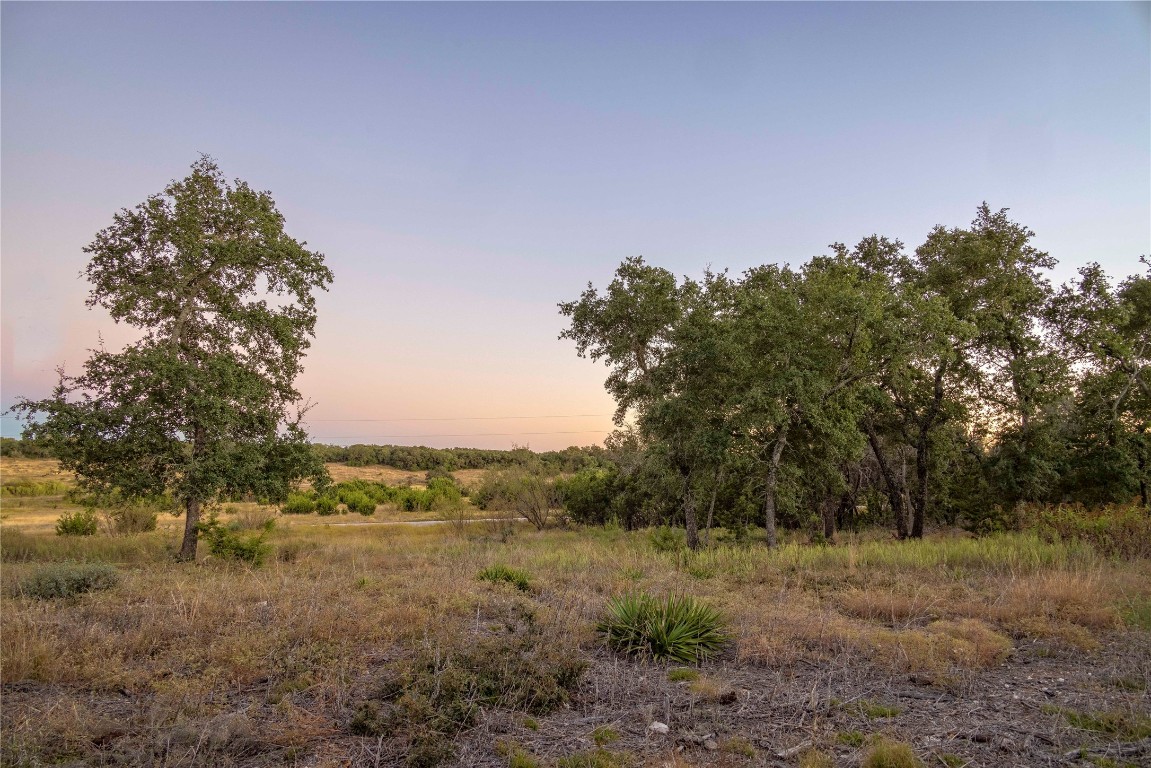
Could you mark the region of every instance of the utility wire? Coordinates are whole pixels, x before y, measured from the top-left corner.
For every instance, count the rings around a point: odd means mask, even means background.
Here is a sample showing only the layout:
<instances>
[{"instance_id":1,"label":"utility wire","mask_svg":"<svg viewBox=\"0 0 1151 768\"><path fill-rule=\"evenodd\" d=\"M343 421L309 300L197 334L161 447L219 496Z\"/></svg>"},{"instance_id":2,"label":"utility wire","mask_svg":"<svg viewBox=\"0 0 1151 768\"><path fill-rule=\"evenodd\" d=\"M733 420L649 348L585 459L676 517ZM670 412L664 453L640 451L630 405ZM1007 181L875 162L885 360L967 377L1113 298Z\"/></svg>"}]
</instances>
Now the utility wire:
<instances>
[{"instance_id":1,"label":"utility wire","mask_svg":"<svg viewBox=\"0 0 1151 768\"><path fill-rule=\"evenodd\" d=\"M611 430L588 430L586 431L560 431L538 432L500 433L440 434L410 434L341 436L337 435L309 435L309 439L313 440L336 439L363 439L426 438L453 437L508 436L526 436L549 435L578 434L607 434Z\"/></svg>"}]
</instances>

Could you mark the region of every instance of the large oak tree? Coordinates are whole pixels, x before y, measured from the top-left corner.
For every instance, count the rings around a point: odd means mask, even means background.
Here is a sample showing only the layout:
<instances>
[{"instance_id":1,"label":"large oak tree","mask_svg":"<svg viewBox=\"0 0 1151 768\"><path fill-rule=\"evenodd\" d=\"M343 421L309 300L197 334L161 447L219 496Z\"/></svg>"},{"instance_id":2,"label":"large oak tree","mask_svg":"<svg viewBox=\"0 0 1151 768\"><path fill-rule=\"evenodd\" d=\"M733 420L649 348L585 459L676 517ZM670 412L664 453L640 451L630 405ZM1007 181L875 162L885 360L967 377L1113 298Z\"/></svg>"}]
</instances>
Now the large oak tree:
<instances>
[{"instance_id":1,"label":"large oak tree","mask_svg":"<svg viewBox=\"0 0 1151 768\"><path fill-rule=\"evenodd\" d=\"M294 481L326 477L300 426L301 396L293 385L316 324L315 289L325 289L333 277L322 256L284 233L284 220L269 193L255 190L243 181L228 182L212 159L204 156L192 166L191 173L132 209L122 209L84 251L92 256L84 274L92 285L88 306L105 308L114 320L139 328L142 338L120 351L94 350L77 377L62 375L52 398L20 401L14 408L28 418L26 435L49 444L65 468L75 471L84 489L128 498L171 497L185 509L187 519L179 557L194 560L201 510L225 496L250 495L274 501L284 497Z\"/></svg>"}]
</instances>

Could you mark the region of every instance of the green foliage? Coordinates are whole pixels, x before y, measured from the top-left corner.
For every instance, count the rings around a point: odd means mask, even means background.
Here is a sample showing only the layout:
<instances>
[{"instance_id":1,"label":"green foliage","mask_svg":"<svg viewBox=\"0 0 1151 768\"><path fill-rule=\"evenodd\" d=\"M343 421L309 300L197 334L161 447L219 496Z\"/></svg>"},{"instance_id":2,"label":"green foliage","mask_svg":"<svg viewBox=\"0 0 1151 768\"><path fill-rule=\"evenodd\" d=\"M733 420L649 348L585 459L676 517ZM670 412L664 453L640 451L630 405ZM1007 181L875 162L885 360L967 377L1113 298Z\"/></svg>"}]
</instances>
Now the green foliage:
<instances>
[{"instance_id":1,"label":"green foliage","mask_svg":"<svg viewBox=\"0 0 1151 768\"><path fill-rule=\"evenodd\" d=\"M876 739L872 746L867 752L860 768L923 768L924 764L918 759L909 745L881 737Z\"/></svg>"},{"instance_id":2,"label":"green foliage","mask_svg":"<svg viewBox=\"0 0 1151 768\"><path fill-rule=\"evenodd\" d=\"M592 733L592 737L593 741L597 747L602 747L619 739L620 735L617 730L608 726L597 726Z\"/></svg>"},{"instance_id":3,"label":"green foliage","mask_svg":"<svg viewBox=\"0 0 1151 768\"><path fill-rule=\"evenodd\" d=\"M557 768L628 768L633 762L629 755L622 753L616 753L600 748L593 750L579 753L559 758L556 763Z\"/></svg>"},{"instance_id":4,"label":"green foliage","mask_svg":"<svg viewBox=\"0 0 1151 768\"><path fill-rule=\"evenodd\" d=\"M116 586L120 580L120 575L114 566L101 563L58 563L39 567L20 582L19 589L21 594L38 599L70 598L89 592L107 590Z\"/></svg>"},{"instance_id":5,"label":"green foliage","mask_svg":"<svg viewBox=\"0 0 1151 768\"><path fill-rule=\"evenodd\" d=\"M317 500L314 494L309 494L292 492L281 506L281 512L284 514L309 514L316 511L317 504Z\"/></svg>"},{"instance_id":6,"label":"green foliage","mask_svg":"<svg viewBox=\"0 0 1151 768\"><path fill-rule=\"evenodd\" d=\"M355 491L343 495L344 501L350 512L357 513L366 516L370 516L374 514L376 507L376 501L363 492Z\"/></svg>"},{"instance_id":7,"label":"green foliage","mask_svg":"<svg viewBox=\"0 0 1151 768\"><path fill-rule=\"evenodd\" d=\"M338 501L335 497L328 495L322 495L315 498L315 512L321 516L329 516L337 514Z\"/></svg>"},{"instance_id":8,"label":"green foliage","mask_svg":"<svg viewBox=\"0 0 1151 768\"><path fill-rule=\"evenodd\" d=\"M681 529L665 526L659 526L649 531L649 540L654 550L658 552L678 552L686 549L686 533Z\"/></svg>"},{"instance_id":9,"label":"green foliage","mask_svg":"<svg viewBox=\"0 0 1151 768\"><path fill-rule=\"evenodd\" d=\"M858 730L848 730L850 731L839 732L836 736L837 743L856 748L860 747L864 744L866 736Z\"/></svg>"},{"instance_id":10,"label":"green foliage","mask_svg":"<svg viewBox=\"0 0 1151 768\"><path fill-rule=\"evenodd\" d=\"M694 669L681 667L670 669L667 676L670 682L691 682L699 679L699 672Z\"/></svg>"},{"instance_id":11,"label":"green foliage","mask_svg":"<svg viewBox=\"0 0 1151 768\"><path fill-rule=\"evenodd\" d=\"M494 583L507 583L524 592L530 592L532 588L530 575L525 571L508 567L501 564L494 564L482 570L478 575L478 579Z\"/></svg>"},{"instance_id":12,"label":"green foliage","mask_svg":"<svg viewBox=\"0 0 1151 768\"><path fill-rule=\"evenodd\" d=\"M865 699L858 702L858 710L862 715L871 719L889 718L897 716L903 711L900 708L871 701Z\"/></svg>"},{"instance_id":13,"label":"green foliage","mask_svg":"<svg viewBox=\"0 0 1151 768\"><path fill-rule=\"evenodd\" d=\"M333 277L319 255L284 233L284 221L269 193L256 191L243 181L229 183L212 160L203 156L186 176L134 208L120 210L85 250L91 257L85 273L92 286L87 305L104 309L114 319L141 331L140 338L119 352L95 349L76 378L63 375L50 399L18 401L13 409L27 419L24 436L40 441L54 452L64 468L75 471L82 490L100 494L117 493L127 500L170 495L188 511L180 557L194 559L199 509L222 499L248 495L276 502L286 498L294 482L309 477L322 486L327 475L307 441L294 407L301 397L293 386L316 323L314 290L324 290Z\"/></svg>"},{"instance_id":14,"label":"green foliage","mask_svg":"<svg viewBox=\"0 0 1151 768\"><path fill-rule=\"evenodd\" d=\"M255 536L244 536L224 525L219 521L217 515L213 514L197 525L198 532L206 541L211 554L222 559L243 562L256 567L261 566L272 549L266 541L263 533Z\"/></svg>"},{"instance_id":15,"label":"green foliage","mask_svg":"<svg viewBox=\"0 0 1151 768\"><path fill-rule=\"evenodd\" d=\"M56 534L60 536L90 536L96 534L98 527L98 517L94 510L88 509L82 509L69 513L65 513L58 518L55 528Z\"/></svg>"},{"instance_id":16,"label":"green foliage","mask_svg":"<svg viewBox=\"0 0 1151 768\"><path fill-rule=\"evenodd\" d=\"M7 497L31 497L65 495L72 487L64 482L51 481L11 480L4 483L0 488L0 496Z\"/></svg>"},{"instance_id":17,"label":"green foliage","mask_svg":"<svg viewBox=\"0 0 1151 768\"><path fill-rule=\"evenodd\" d=\"M665 659L680 663L692 663L704 660L718 653L727 642L728 636L722 616L715 610L689 596L670 596L662 600L641 592L620 596L609 601L605 616L596 627L604 635L609 647L627 654L650 655L657 660Z\"/></svg>"},{"instance_id":18,"label":"green foliage","mask_svg":"<svg viewBox=\"0 0 1151 768\"><path fill-rule=\"evenodd\" d=\"M1101 554L1126 559L1151 558L1151 515L1133 504L1125 505L1108 505L1090 509L1077 505L1061 505L1037 507L1024 510L1022 525L1034 530L1046 538L1067 541L1086 541Z\"/></svg>"},{"instance_id":19,"label":"green foliage","mask_svg":"<svg viewBox=\"0 0 1151 768\"><path fill-rule=\"evenodd\" d=\"M525 518L541 531L547 524L552 510L560 505L559 492L556 480L548 475L542 467L537 466L529 469L518 467L489 473L472 497L473 502L481 509L503 511Z\"/></svg>"},{"instance_id":20,"label":"green foliage","mask_svg":"<svg viewBox=\"0 0 1151 768\"><path fill-rule=\"evenodd\" d=\"M1062 715L1069 725L1080 729L1109 735L1121 741L1137 741L1151 737L1151 716L1139 711L1117 710L1098 712L1084 712L1068 709L1048 706L1043 710L1050 713Z\"/></svg>"}]
</instances>

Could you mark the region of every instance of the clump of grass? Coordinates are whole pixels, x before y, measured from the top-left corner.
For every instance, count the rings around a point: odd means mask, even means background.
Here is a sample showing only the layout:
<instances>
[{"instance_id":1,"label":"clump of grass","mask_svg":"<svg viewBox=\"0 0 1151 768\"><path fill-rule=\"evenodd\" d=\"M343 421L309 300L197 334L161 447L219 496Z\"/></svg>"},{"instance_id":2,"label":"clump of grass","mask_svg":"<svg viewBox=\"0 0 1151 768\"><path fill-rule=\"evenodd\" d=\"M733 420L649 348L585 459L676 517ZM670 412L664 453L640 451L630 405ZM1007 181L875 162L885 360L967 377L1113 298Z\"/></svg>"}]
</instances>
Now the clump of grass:
<instances>
[{"instance_id":1,"label":"clump of grass","mask_svg":"<svg viewBox=\"0 0 1151 768\"><path fill-rule=\"evenodd\" d=\"M699 676L699 672L694 669L681 667L668 670L668 680L671 682L690 682L698 680Z\"/></svg>"},{"instance_id":2,"label":"clump of grass","mask_svg":"<svg viewBox=\"0 0 1151 768\"><path fill-rule=\"evenodd\" d=\"M836 736L837 743L856 748L863 746L866 737L863 733L857 730L848 730L850 731L839 732Z\"/></svg>"},{"instance_id":3,"label":"clump of grass","mask_svg":"<svg viewBox=\"0 0 1151 768\"><path fill-rule=\"evenodd\" d=\"M557 768L628 768L632 761L629 755L622 753L616 753L600 748L594 750L559 758L556 764Z\"/></svg>"},{"instance_id":4,"label":"clump of grass","mask_svg":"<svg viewBox=\"0 0 1151 768\"><path fill-rule=\"evenodd\" d=\"M861 700L858 705L859 710L861 714L871 719L888 718L898 716L902 711L900 708L866 700Z\"/></svg>"},{"instance_id":5,"label":"clump of grass","mask_svg":"<svg viewBox=\"0 0 1151 768\"><path fill-rule=\"evenodd\" d=\"M540 763L523 746L516 742L512 741L501 741L496 743L495 750L497 754L508 760L508 768L540 768Z\"/></svg>"},{"instance_id":6,"label":"clump of grass","mask_svg":"<svg viewBox=\"0 0 1151 768\"><path fill-rule=\"evenodd\" d=\"M530 592L532 588L530 575L525 571L500 564L494 564L482 570L478 575L479 580L494 583L505 583L510 584L522 592Z\"/></svg>"},{"instance_id":7,"label":"clump of grass","mask_svg":"<svg viewBox=\"0 0 1151 768\"><path fill-rule=\"evenodd\" d=\"M66 513L60 516L55 525L56 534L60 536L91 536L97 533L98 525L98 518L94 510L88 509L81 509L70 513Z\"/></svg>"},{"instance_id":8,"label":"clump of grass","mask_svg":"<svg viewBox=\"0 0 1151 768\"><path fill-rule=\"evenodd\" d=\"M89 592L111 589L119 583L120 577L119 573L114 566L99 563L71 564L64 563L42 566L34 571L20 583L19 589L20 593L38 599L70 598Z\"/></svg>"},{"instance_id":9,"label":"clump of grass","mask_svg":"<svg viewBox=\"0 0 1151 768\"><path fill-rule=\"evenodd\" d=\"M689 596L669 596L662 601L642 592L620 596L609 601L605 617L597 624L597 630L604 635L610 647L627 654L650 655L657 660L665 659L680 663L694 663L708 658L718 653L728 640L724 619L716 610Z\"/></svg>"},{"instance_id":10,"label":"clump of grass","mask_svg":"<svg viewBox=\"0 0 1151 768\"><path fill-rule=\"evenodd\" d=\"M619 739L620 735L617 730L609 726L597 726L592 733L592 738L597 747L602 747Z\"/></svg>"},{"instance_id":11,"label":"clump of grass","mask_svg":"<svg viewBox=\"0 0 1151 768\"><path fill-rule=\"evenodd\" d=\"M880 737L876 739L864 758L860 768L924 768L924 764L919 759L908 744Z\"/></svg>"},{"instance_id":12,"label":"clump of grass","mask_svg":"<svg viewBox=\"0 0 1151 768\"><path fill-rule=\"evenodd\" d=\"M734 736L725 740L719 744L720 751L730 754L740 755L749 758L754 758L756 754L756 750L749 740L740 736Z\"/></svg>"},{"instance_id":13,"label":"clump of grass","mask_svg":"<svg viewBox=\"0 0 1151 768\"><path fill-rule=\"evenodd\" d=\"M1151 736L1151 717L1143 713L1121 710L1115 710L1099 712L1084 712L1056 707L1044 707L1045 712L1062 715L1069 725L1084 730L1111 735L1122 741L1137 741Z\"/></svg>"},{"instance_id":14,"label":"clump of grass","mask_svg":"<svg viewBox=\"0 0 1151 768\"><path fill-rule=\"evenodd\" d=\"M833 757L825 752L815 748L806 750L800 755L799 763L800 768L834 768L835 764Z\"/></svg>"}]
</instances>

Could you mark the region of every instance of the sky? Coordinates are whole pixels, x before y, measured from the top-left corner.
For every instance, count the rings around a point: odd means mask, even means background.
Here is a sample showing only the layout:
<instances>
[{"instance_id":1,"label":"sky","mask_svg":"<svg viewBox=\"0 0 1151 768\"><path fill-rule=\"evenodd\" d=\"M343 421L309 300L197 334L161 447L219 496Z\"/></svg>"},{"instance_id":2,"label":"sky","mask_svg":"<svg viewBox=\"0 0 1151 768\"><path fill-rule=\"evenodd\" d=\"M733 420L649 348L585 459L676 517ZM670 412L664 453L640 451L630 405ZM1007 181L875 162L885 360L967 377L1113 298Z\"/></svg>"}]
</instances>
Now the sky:
<instances>
[{"instance_id":1,"label":"sky","mask_svg":"<svg viewBox=\"0 0 1151 768\"><path fill-rule=\"evenodd\" d=\"M1034 230L1036 244L1058 259L1057 284L1094 260L1119 277L1140 271L1139 256L1151 253L1151 3L695 3L399 4L365 3L1 3L0 10L0 406L50 394L58 365L76 374L92 347L124 345L133 334L85 305L84 248L120 208L134 206L187 172L201 152L215 157L225 175L271 191L293 236L324 254L336 280L318 302L319 322L298 388L314 405L307 418L318 442L551 449L600 443L612 425L605 367L577 357L556 307L593 283L602 288L623 259L637 255L682 275L774 263L800 264L835 243L883 233L915 248L934 225L966 226L983 200ZM17 436L19 423L5 415L1 433Z\"/></svg>"}]
</instances>

